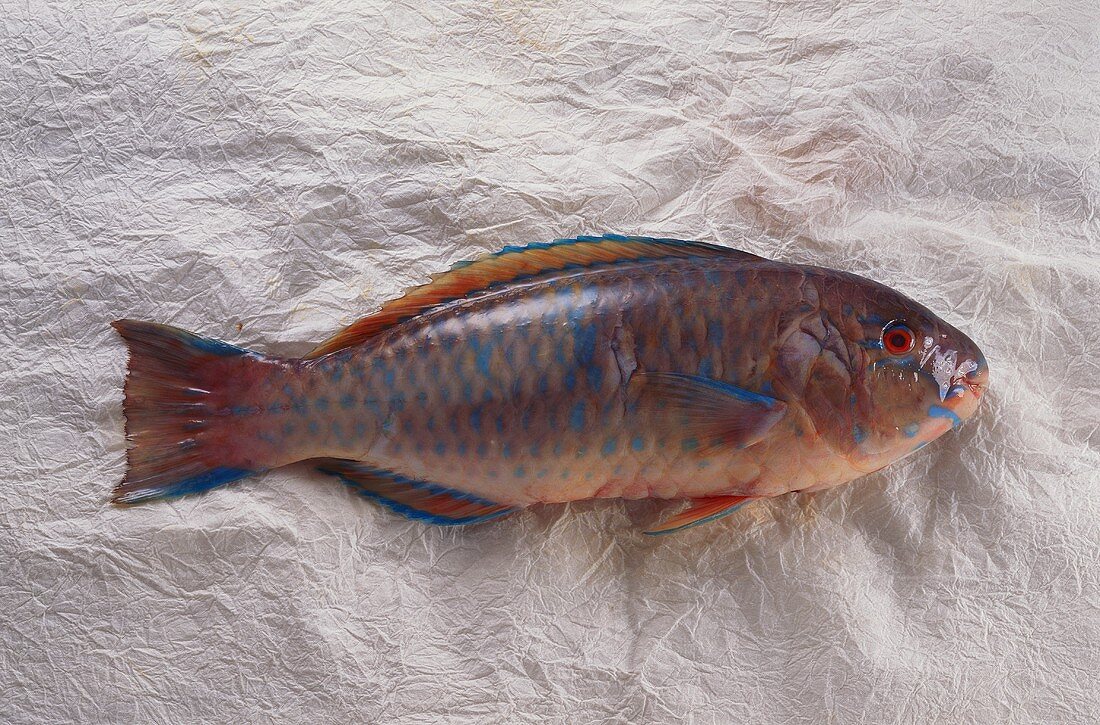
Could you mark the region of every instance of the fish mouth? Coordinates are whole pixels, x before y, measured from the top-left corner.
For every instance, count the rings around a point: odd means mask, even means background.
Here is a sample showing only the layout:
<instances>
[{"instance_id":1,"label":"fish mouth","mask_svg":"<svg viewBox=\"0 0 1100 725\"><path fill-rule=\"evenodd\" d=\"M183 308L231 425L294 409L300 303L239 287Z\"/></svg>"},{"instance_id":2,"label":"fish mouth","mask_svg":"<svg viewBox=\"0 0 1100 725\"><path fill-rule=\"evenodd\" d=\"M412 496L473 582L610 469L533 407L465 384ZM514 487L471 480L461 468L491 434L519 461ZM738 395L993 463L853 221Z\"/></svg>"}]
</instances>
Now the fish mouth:
<instances>
[{"instance_id":1,"label":"fish mouth","mask_svg":"<svg viewBox=\"0 0 1100 725\"><path fill-rule=\"evenodd\" d=\"M976 369L960 376L953 376L946 394L942 400L943 404L961 419L969 418L976 410L980 401L988 387L988 368L983 359Z\"/></svg>"},{"instance_id":2,"label":"fish mouth","mask_svg":"<svg viewBox=\"0 0 1100 725\"><path fill-rule=\"evenodd\" d=\"M968 392L979 398L983 395L988 385L988 375L987 370L983 369L977 372L968 374L964 376L957 376L952 378L944 399L962 395Z\"/></svg>"}]
</instances>

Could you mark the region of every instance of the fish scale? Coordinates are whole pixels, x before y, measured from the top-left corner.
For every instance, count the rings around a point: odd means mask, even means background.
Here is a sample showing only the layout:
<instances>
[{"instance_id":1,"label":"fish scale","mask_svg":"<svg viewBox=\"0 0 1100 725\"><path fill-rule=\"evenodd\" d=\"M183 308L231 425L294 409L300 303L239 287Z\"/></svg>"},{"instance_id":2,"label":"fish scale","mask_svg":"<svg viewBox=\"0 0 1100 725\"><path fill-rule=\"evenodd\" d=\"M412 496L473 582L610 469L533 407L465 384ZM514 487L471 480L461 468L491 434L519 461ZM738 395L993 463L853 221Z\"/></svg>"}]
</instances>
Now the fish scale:
<instances>
[{"instance_id":1,"label":"fish scale","mask_svg":"<svg viewBox=\"0 0 1100 725\"><path fill-rule=\"evenodd\" d=\"M454 268L345 329L302 359L271 358L164 326L126 321L115 323L132 349L125 407L131 444L127 478L116 492L116 501L129 503L202 490L294 461L312 459L361 493L410 517L451 524L486 520L532 504L598 498L690 498L695 504L657 529L661 533L725 515L747 500L837 485L909 454L974 412L988 371L974 343L924 308L882 285L843 272L773 262L732 250L686 241L604 236L512 249ZM910 350L884 350L884 331L900 323L908 333L889 338L903 342L923 336L922 350L940 350L929 367ZM187 403L192 433L183 438L182 391L200 399Z\"/></svg>"},{"instance_id":2,"label":"fish scale","mask_svg":"<svg viewBox=\"0 0 1100 725\"><path fill-rule=\"evenodd\" d=\"M368 390L384 390L392 380L381 415L365 410L368 435L326 455L364 459L407 476L453 485L456 474L486 481L481 492L509 505L600 496L618 496L628 489L660 485L672 496L687 493L714 456L693 455L690 436L677 437L674 430L657 436L652 412L626 412L627 387L612 340L625 334L644 343L624 352L634 358L637 371L667 369L674 359L696 374L702 368L725 370L724 361L734 361L735 371L759 367L737 342L754 323L751 318L732 318L715 340L704 321L678 326L669 310L700 307L719 297L733 302L754 292L751 286L739 284L735 275L718 273L717 283L702 285L702 275L686 260L675 260L657 273L640 279L630 270L609 269L581 280L554 280L509 299L490 297L464 302L452 317L446 311L408 322L319 373L336 392L352 394L354 377L339 374L340 365L372 369L364 383ZM450 370L450 395L441 397L436 385L412 386L390 364L370 361L403 356L417 372L410 379L431 383L430 370ZM579 460L587 473L569 489L555 483L551 491L535 473L545 467L557 471ZM536 357L520 355L521 336L510 331L540 320L544 323ZM535 439L562 453L551 461L529 454ZM362 412L348 414L343 429L364 420ZM673 452L657 458L644 452L659 445ZM434 345L433 340L449 336L466 343ZM460 451L475 450L480 442L486 445L472 461ZM405 406L403 401L420 396L426 401L422 406ZM411 440L418 444L414 456L405 454ZM437 416L448 425L428 425ZM410 355L402 353L427 349L427 354ZM326 436L325 446L337 442ZM730 480L727 485L750 483Z\"/></svg>"}]
</instances>

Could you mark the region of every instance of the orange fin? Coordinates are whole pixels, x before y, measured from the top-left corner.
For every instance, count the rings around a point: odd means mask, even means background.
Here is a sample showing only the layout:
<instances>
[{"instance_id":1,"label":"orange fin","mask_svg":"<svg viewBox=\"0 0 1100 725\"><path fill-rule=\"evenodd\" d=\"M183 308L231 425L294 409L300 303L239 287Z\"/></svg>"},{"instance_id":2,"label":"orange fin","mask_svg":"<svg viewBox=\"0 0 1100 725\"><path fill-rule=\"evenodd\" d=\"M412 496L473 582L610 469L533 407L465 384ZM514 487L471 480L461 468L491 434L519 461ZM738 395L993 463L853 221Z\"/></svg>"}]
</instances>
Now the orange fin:
<instances>
[{"instance_id":1,"label":"orange fin","mask_svg":"<svg viewBox=\"0 0 1100 725\"><path fill-rule=\"evenodd\" d=\"M729 257L750 260L762 260L751 254L728 248L703 243L669 239L606 235L593 237L580 237L518 247L509 246L499 252L471 261L458 263L448 271L434 275L430 283L410 289L405 295L384 304L380 310L353 323L322 343L305 357L314 358L362 343L379 332L435 306L496 287L550 273L627 261L638 261L677 257Z\"/></svg>"},{"instance_id":2,"label":"orange fin","mask_svg":"<svg viewBox=\"0 0 1100 725\"><path fill-rule=\"evenodd\" d=\"M318 470L337 477L362 496L372 499L409 518L445 526L463 525L483 522L514 512L515 508L489 501L467 493L412 479L359 462L339 459L317 459Z\"/></svg>"},{"instance_id":3,"label":"orange fin","mask_svg":"<svg viewBox=\"0 0 1100 725\"><path fill-rule=\"evenodd\" d=\"M641 386L643 400L649 405L656 405L673 414L665 418L677 434L694 439L696 452L703 453L722 447L746 448L766 437L775 425L785 414L788 406L782 401L709 378L678 373L651 372L635 375L635 384Z\"/></svg>"},{"instance_id":4,"label":"orange fin","mask_svg":"<svg viewBox=\"0 0 1100 725\"><path fill-rule=\"evenodd\" d=\"M654 528L643 532L652 536L669 534L721 518L734 512L754 497L745 496L715 496L691 499L691 506L684 511L670 518Z\"/></svg>"}]
</instances>

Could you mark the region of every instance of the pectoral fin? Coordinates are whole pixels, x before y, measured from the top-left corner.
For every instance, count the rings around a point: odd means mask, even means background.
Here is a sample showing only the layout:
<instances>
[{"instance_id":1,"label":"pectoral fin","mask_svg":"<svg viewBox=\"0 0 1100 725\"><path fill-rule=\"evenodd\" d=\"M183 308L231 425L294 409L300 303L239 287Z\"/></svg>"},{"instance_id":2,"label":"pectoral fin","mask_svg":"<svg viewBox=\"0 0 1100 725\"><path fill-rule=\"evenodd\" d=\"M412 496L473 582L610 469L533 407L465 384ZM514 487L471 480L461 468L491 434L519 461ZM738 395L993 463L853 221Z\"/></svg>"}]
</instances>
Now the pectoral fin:
<instances>
[{"instance_id":1,"label":"pectoral fin","mask_svg":"<svg viewBox=\"0 0 1100 725\"><path fill-rule=\"evenodd\" d=\"M643 532L652 536L669 534L721 518L732 513L753 498L745 496L715 496L691 500L691 506L684 511L670 518L654 528Z\"/></svg>"},{"instance_id":2,"label":"pectoral fin","mask_svg":"<svg viewBox=\"0 0 1100 725\"><path fill-rule=\"evenodd\" d=\"M746 448L763 439L786 412L787 406L781 401L713 379L676 373L650 373L636 375L642 390L642 400L670 414L663 419L680 435L693 438L698 442L697 450L704 452L722 447Z\"/></svg>"}]
</instances>

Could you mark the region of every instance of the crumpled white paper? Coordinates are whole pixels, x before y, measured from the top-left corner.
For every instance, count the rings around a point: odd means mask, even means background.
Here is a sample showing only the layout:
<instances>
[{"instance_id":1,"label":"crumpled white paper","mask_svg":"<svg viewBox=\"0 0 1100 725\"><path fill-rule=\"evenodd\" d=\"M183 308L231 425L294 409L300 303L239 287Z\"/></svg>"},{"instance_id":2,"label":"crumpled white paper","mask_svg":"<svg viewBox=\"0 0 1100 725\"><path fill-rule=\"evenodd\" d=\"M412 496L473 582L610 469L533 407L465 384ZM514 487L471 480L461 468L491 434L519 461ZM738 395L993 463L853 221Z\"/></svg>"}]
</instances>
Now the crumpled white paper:
<instances>
[{"instance_id":1,"label":"crumpled white paper","mask_svg":"<svg viewBox=\"0 0 1100 725\"><path fill-rule=\"evenodd\" d=\"M1100 716L1100 432L1099 79L1096 4L958 3L906 9L894 3L524 2L458 3L108 3L5 4L0 15L0 427L0 720L11 722L792 722L1095 722ZM123 469L123 346L107 323L123 316L163 321L266 351L296 353L449 263L509 244L600 232L659 234L723 243L782 260L823 264L875 277L924 302L979 341L991 362L992 386L980 417L906 462L840 490L756 504L718 523L657 540L637 532L657 506L608 502L542 507L491 525L452 531L406 522L301 467L277 471L205 496L123 511L105 504Z\"/></svg>"}]
</instances>

